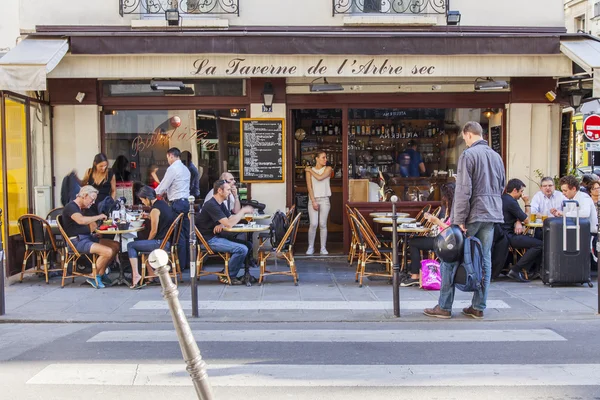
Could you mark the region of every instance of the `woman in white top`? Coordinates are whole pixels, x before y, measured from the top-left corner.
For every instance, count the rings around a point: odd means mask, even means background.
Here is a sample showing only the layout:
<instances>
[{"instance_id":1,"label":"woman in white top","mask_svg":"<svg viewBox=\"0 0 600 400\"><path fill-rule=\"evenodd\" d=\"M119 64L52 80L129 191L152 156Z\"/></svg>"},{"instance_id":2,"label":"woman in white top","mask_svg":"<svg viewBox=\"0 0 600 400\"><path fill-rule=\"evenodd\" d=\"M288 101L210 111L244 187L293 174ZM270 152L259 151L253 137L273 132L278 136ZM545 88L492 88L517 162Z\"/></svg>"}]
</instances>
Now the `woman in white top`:
<instances>
[{"instance_id":1,"label":"woman in white top","mask_svg":"<svg viewBox=\"0 0 600 400\"><path fill-rule=\"evenodd\" d=\"M332 168L326 165L327 161L326 153L320 150L315 157L315 167L306 167L306 179L310 202L308 206L308 212L310 221L309 236L309 246L306 254L310 255L314 254L314 248L317 226L319 226L320 232L320 243L321 247L320 254L323 255L329 254L326 249L327 231L327 222L330 209L330 198L331 194L330 183Z\"/></svg>"}]
</instances>

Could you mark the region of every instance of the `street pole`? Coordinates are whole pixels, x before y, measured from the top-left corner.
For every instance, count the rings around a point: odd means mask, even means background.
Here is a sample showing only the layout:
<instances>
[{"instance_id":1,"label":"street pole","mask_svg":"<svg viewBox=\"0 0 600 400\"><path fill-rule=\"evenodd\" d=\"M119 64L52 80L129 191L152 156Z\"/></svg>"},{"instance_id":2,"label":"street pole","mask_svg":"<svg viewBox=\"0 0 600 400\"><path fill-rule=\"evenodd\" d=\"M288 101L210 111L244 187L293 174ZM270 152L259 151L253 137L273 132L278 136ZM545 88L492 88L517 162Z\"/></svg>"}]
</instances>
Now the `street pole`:
<instances>
[{"instance_id":1,"label":"street pole","mask_svg":"<svg viewBox=\"0 0 600 400\"><path fill-rule=\"evenodd\" d=\"M181 350L182 354L187 365L186 368L191 377L199 400L213 400L212 390L208 378L206 371L206 364L203 360L199 349L178 298L179 292L176 285L172 282L168 272L169 268L168 264L169 258L167 253L164 250L158 249L152 252L149 256L148 261L159 277L161 283L163 296L168 303Z\"/></svg>"},{"instance_id":2,"label":"street pole","mask_svg":"<svg viewBox=\"0 0 600 400\"><path fill-rule=\"evenodd\" d=\"M3 211L0 208L0 315L5 315L5 278L4 257L4 253L2 239L2 215Z\"/></svg>"},{"instance_id":3,"label":"street pole","mask_svg":"<svg viewBox=\"0 0 600 400\"><path fill-rule=\"evenodd\" d=\"M189 214L189 221L190 231L189 240L190 252L189 250L190 258L190 274L191 290L192 312L192 317L196 318L199 316L198 307L198 299L196 275L196 267L197 249L196 245L195 222L195 211L194 206L195 200L195 196L189 196L188 199L190 207Z\"/></svg>"},{"instance_id":4,"label":"street pole","mask_svg":"<svg viewBox=\"0 0 600 400\"><path fill-rule=\"evenodd\" d=\"M398 259L398 238L397 225L396 202L398 201L398 197L394 194L390 199L392 203L392 243L393 273L393 299L394 317L400 317L400 298L399 289L400 279Z\"/></svg>"}]
</instances>

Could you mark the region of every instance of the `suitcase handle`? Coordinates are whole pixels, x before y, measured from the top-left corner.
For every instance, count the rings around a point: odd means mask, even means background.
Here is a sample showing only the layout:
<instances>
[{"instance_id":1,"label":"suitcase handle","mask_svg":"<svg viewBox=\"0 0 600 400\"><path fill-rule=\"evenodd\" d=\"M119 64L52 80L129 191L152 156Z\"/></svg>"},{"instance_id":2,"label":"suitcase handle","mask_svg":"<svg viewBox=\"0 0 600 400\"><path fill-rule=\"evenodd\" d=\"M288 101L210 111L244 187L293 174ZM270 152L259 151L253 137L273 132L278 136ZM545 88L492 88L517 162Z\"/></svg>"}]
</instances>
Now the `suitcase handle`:
<instances>
[{"instance_id":1,"label":"suitcase handle","mask_svg":"<svg viewBox=\"0 0 600 400\"><path fill-rule=\"evenodd\" d=\"M579 205L578 201L574 200L562 200L563 214L563 252L567 252L567 229L576 229L576 251L579 252L580 250L580 234L579 211ZM568 203L575 204L576 206L576 225L573 227L567 227L566 218L567 218L565 208Z\"/></svg>"}]
</instances>

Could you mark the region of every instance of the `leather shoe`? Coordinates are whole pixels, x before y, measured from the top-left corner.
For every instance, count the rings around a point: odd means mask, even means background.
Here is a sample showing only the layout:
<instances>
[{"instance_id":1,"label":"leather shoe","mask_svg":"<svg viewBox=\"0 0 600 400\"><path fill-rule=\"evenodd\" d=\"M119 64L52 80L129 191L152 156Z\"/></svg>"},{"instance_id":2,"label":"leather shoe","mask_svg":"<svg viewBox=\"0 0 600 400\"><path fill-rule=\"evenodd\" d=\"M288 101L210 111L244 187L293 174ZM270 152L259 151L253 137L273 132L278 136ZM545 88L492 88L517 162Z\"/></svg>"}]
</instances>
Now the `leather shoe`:
<instances>
[{"instance_id":1,"label":"leather shoe","mask_svg":"<svg viewBox=\"0 0 600 400\"><path fill-rule=\"evenodd\" d=\"M426 309L424 310L424 314L428 316L433 317L445 319L450 319L451 317L451 312L441 309L439 305L436 305L434 308L430 309Z\"/></svg>"},{"instance_id":2,"label":"leather shoe","mask_svg":"<svg viewBox=\"0 0 600 400\"><path fill-rule=\"evenodd\" d=\"M506 275L510 278L518 282L529 282L529 280L528 280L524 277L522 272L518 272L513 270L510 270L508 274Z\"/></svg>"},{"instance_id":3,"label":"leather shoe","mask_svg":"<svg viewBox=\"0 0 600 400\"><path fill-rule=\"evenodd\" d=\"M475 319L481 319L485 316L484 315L483 311L474 309L472 306L465 308L463 308L462 313L467 316L471 317Z\"/></svg>"}]
</instances>

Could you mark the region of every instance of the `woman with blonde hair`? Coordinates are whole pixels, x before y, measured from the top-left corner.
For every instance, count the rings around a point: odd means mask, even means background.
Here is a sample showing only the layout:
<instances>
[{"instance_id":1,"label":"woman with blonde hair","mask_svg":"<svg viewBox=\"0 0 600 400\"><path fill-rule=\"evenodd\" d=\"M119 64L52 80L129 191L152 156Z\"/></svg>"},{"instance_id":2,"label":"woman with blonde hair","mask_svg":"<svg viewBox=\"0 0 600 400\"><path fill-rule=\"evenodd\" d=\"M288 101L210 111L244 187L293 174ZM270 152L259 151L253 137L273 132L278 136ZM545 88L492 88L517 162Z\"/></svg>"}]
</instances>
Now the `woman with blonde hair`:
<instances>
[{"instance_id":1,"label":"woman with blonde hair","mask_svg":"<svg viewBox=\"0 0 600 400\"><path fill-rule=\"evenodd\" d=\"M310 255L314 254L314 247L316 236L317 225L320 231L320 254L325 255L329 253L326 249L327 233L327 222L330 209L330 198L331 194L330 183L332 168L327 165L327 159L325 151L318 151L315 156L315 167L306 167L306 179L310 202L308 206L308 211L310 223L308 239L309 245L306 255Z\"/></svg>"}]
</instances>

